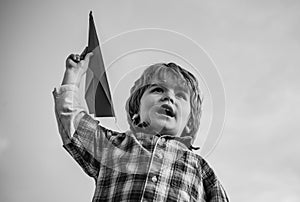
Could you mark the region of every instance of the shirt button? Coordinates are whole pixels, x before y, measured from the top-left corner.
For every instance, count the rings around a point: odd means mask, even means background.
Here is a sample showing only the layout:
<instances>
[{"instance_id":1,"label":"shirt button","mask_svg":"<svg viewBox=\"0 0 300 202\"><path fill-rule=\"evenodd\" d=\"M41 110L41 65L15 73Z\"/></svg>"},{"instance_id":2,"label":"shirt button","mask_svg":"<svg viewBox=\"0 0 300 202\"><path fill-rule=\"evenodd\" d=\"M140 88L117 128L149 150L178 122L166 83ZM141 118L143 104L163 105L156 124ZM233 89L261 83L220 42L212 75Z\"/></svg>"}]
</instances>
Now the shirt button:
<instances>
[{"instance_id":1,"label":"shirt button","mask_svg":"<svg viewBox=\"0 0 300 202\"><path fill-rule=\"evenodd\" d=\"M153 176L152 178L152 182L156 183L158 180L156 176Z\"/></svg>"},{"instance_id":2,"label":"shirt button","mask_svg":"<svg viewBox=\"0 0 300 202\"><path fill-rule=\"evenodd\" d=\"M161 138L160 142L159 140L159 145L162 146L164 145L166 141L165 138Z\"/></svg>"}]
</instances>

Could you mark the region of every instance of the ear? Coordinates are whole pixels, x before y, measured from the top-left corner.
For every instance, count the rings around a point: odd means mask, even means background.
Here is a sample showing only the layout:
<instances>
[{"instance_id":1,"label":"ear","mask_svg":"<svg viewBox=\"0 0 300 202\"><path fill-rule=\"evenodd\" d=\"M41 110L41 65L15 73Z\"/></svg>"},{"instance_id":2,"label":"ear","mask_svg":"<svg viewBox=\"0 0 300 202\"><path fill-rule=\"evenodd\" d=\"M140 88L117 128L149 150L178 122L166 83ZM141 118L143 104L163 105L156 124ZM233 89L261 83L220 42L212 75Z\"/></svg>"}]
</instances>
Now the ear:
<instances>
[{"instance_id":1,"label":"ear","mask_svg":"<svg viewBox=\"0 0 300 202\"><path fill-rule=\"evenodd\" d=\"M185 134L189 134L190 133L192 129L192 125L190 119L184 129L185 133Z\"/></svg>"},{"instance_id":2,"label":"ear","mask_svg":"<svg viewBox=\"0 0 300 202\"><path fill-rule=\"evenodd\" d=\"M190 127L188 126L186 126L185 129L185 134L189 134L191 131Z\"/></svg>"},{"instance_id":3,"label":"ear","mask_svg":"<svg viewBox=\"0 0 300 202\"><path fill-rule=\"evenodd\" d=\"M140 117L139 114L134 114L132 118L133 123L134 125L138 125L140 121Z\"/></svg>"},{"instance_id":4,"label":"ear","mask_svg":"<svg viewBox=\"0 0 300 202\"><path fill-rule=\"evenodd\" d=\"M193 128L193 123L192 114L190 113L188 121L184 129L184 131L186 134L190 134Z\"/></svg>"}]
</instances>

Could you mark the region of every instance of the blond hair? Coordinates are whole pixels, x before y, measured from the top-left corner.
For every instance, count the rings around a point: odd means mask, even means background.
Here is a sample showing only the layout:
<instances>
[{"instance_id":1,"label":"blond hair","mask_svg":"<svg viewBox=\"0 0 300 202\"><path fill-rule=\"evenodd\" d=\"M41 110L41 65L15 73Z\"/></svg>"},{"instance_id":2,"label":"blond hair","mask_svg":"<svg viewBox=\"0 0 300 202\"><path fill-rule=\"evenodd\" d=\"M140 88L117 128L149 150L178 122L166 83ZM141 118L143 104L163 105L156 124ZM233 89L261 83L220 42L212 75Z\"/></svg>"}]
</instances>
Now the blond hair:
<instances>
[{"instance_id":1,"label":"blond hair","mask_svg":"<svg viewBox=\"0 0 300 202\"><path fill-rule=\"evenodd\" d=\"M161 73L166 74L172 73L179 79L185 82L185 84L188 88L190 93L190 102L191 110L190 119L188 123L191 130L188 134L184 134L191 136L195 140L195 135L199 128L200 124L200 119L202 111L202 99L200 95L200 91L198 87L198 82L194 75L188 71L182 68L174 63L167 63L169 64L162 63L158 63L148 67L143 73L139 79L135 81L134 85L130 91L130 96L127 101L125 107L127 114L127 119L130 126L131 130L135 131L137 127L134 122L134 116L139 113L140 100L143 94L149 87L153 79L157 79Z\"/></svg>"}]
</instances>

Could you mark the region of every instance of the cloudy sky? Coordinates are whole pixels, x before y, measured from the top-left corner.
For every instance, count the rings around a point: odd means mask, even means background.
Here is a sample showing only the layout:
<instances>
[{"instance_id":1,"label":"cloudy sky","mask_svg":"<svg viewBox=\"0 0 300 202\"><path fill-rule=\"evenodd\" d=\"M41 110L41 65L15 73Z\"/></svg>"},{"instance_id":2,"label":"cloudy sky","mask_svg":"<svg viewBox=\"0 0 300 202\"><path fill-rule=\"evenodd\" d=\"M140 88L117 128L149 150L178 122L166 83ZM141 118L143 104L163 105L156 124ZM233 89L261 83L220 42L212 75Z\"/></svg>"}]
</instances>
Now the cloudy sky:
<instances>
[{"instance_id":1,"label":"cloudy sky","mask_svg":"<svg viewBox=\"0 0 300 202\"><path fill-rule=\"evenodd\" d=\"M111 65L109 76L116 97L123 91L129 91L124 82L137 75L145 65L162 60L173 60L186 65L190 62L197 66L196 58L213 60L208 65L216 71L210 75L201 67L199 77L207 103L199 137L195 142L205 148L205 139L211 137L211 131L221 130L220 125L208 126L216 113L223 110L222 103L226 106L225 124L215 147L201 153L213 167L227 191L231 201L260 202L270 201L291 202L300 201L299 124L300 82L298 78L300 74L300 12L300 2L296 0L210 1L199 0L195 1L131 1L39 1L1 1L0 6L0 57L1 61L0 88L0 201L10 202L25 201L73 201L77 202L90 201L94 190L94 181L84 174L80 168L62 148L53 111L54 106L51 92L53 88L60 85L63 75L65 58L71 53L80 53L87 43L88 13L92 9L101 43L105 43L103 49L105 61ZM148 48L143 42L148 41L155 48L172 37L165 36L166 32L157 31L158 36L149 32L135 32L139 36L123 34L133 30L143 30L147 28L156 28L173 31L174 45L165 45L169 52L145 50L123 55L121 51L133 45L135 49ZM220 90L220 81L224 89L226 104L220 99L214 100L214 90ZM133 67L130 74L114 73L121 67ZM176 52L178 46L183 47L176 57L170 51ZM117 108L123 109L121 104L115 103ZM214 106L221 101L220 108ZM195 43L201 48L193 48ZM187 62L181 58L189 58ZM212 78L215 84L211 83Z\"/></svg>"}]
</instances>

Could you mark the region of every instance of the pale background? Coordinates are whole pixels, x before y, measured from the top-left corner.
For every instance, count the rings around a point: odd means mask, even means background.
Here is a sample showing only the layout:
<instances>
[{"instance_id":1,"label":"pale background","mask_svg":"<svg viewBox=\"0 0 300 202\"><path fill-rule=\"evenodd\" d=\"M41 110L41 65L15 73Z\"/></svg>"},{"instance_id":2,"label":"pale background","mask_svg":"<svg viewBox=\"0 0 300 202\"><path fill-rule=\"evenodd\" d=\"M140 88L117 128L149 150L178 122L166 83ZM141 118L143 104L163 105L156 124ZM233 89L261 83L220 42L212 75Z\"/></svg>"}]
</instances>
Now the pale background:
<instances>
[{"instance_id":1,"label":"pale background","mask_svg":"<svg viewBox=\"0 0 300 202\"><path fill-rule=\"evenodd\" d=\"M201 45L212 57L223 79L227 102L227 113L225 126L219 144L206 159L212 166L226 189L231 201L260 202L270 201L291 202L300 201L299 124L300 83L298 79L300 72L299 67L300 37L300 2L296 0L278 1L259 0L247 1L230 0L226 1L148 1L39 1L0 1L0 56L1 60L0 89L0 201L7 202L30 201L34 202L45 201L70 201L79 202L91 200L94 189L94 181L84 174L79 167L62 148L53 111L53 101L51 93L54 87L59 85L62 79L65 58L72 52L81 52L87 41L87 24L89 10L93 10L97 28L102 41L128 30L151 27L169 29L187 35Z\"/></svg>"}]
</instances>

